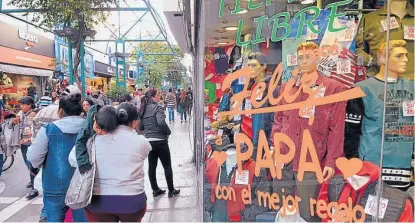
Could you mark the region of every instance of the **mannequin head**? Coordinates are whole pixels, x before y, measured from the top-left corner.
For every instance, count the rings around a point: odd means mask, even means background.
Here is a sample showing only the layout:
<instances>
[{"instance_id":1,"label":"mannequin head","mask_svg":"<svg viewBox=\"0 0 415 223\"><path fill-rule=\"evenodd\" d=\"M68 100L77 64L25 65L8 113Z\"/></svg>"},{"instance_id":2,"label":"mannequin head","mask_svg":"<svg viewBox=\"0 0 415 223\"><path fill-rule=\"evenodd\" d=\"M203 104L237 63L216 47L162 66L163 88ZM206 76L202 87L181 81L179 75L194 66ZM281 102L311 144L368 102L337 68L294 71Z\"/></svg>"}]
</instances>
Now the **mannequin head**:
<instances>
[{"instance_id":1,"label":"mannequin head","mask_svg":"<svg viewBox=\"0 0 415 223\"><path fill-rule=\"evenodd\" d=\"M257 83L265 80L265 73L267 66L267 61L266 56L261 53L253 53L248 56L248 66L253 70L251 78L253 78Z\"/></svg>"},{"instance_id":2,"label":"mannequin head","mask_svg":"<svg viewBox=\"0 0 415 223\"><path fill-rule=\"evenodd\" d=\"M380 66L380 70L379 75L385 75L386 69L386 64L388 64L388 76L393 78L393 77L397 78L401 74L406 72L408 60L408 52L406 48L406 41L402 40L390 40L388 49L386 43L382 43L379 49L380 59L379 58ZM386 61L386 52L389 52L389 56L388 61Z\"/></svg>"},{"instance_id":3,"label":"mannequin head","mask_svg":"<svg viewBox=\"0 0 415 223\"><path fill-rule=\"evenodd\" d=\"M298 63L300 70L301 73L311 73L315 71L316 71L319 58L318 53L319 55L319 49L318 45L313 42L305 42L300 44L297 48L297 55Z\"/></svg>"}]
</instances>

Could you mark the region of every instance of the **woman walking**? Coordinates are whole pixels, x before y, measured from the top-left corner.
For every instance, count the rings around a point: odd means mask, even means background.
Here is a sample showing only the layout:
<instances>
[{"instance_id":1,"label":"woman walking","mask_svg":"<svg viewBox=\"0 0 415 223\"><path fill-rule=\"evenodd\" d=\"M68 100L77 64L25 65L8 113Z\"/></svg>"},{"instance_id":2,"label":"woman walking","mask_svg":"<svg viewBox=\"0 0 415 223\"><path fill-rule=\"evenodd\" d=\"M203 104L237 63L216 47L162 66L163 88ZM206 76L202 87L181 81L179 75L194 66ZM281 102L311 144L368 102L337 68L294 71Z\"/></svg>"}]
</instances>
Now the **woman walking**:
<instances>
[{"instance_id":1,"label":"woman walking","mask_svg":"<svg viewBox=\"0 0 415 223\"><path fill-rule=\"evenodd\" d=\"M171 162L171 157L168 142L168 138L171 132L165 121L166 117L162 106L158 104L157 91L152 89L148 91L142 99L140 117L139 129L144 132L145 136L151 144L152 150L149 155L149 177L154 196L158 196L165 193L166 191L160 189L157 183L156 174L158 160L159 158L163 166L168 187L168 197L171 198L179 194L181 190L175 190L173 182L173 174Z\"/></svg>"},{"instance_id":2,"label":"woman walking","mask_svg":"<svg viewBox=\"0 0 415 223\"><path fill-rule=\"evenodd\" d=\"M47 222L63 222L68 208L65 204L65 198L74 170L68 162L68 157L70 152L76 141L76 138L81 129L84 120L80 116L82 112L81 97L79 93L61 98L59 102L59 107L58 114L60 119L41 127L27 153L27 158L30 165L36 168L42 167L43 200ZM86 220L83 209L73 211L75 222L85 222Z\"/></svg>"},{"instance_id":3,"label":"woman walking","mask_svg":"<svg viewBox=\"0 0 415 223\"><path fill-rule=\"evenodd\" d=\"M90 204L85 209L86 216L89 222L141 222L146 210L146 203L147 199L144 188L144 162L151 150L151 146L145 138L134 131L138 123L138 113L137 109L134 105L127 103L123 103L116 109L110 106L106 106L100 109L96 115L93 128L97 134L94 139L92 146L95 146L96 156L96 172L93 191L93 196Z\"/></svg>"},{"instance_id":4,"label":"woman walking","mask_svg":"<svg viewBox=\"0 0 415 223\"><path fill-rule=\"evenodd\" d=\"M176 106L176 96L172 89L170 88L165 100L165 103L167 107L169 116L169 123L170 125L173 121L174 123L174 109Z\"/></svg>"},{"instance_id":5,"label":"woman walking","mask_svg":"<svg viewBox=\"0 0 415 223\"><path fill-rule=\"evenodd\" d=\"M190 102L189 97L186 93L185 91L182 91L180 98L179 107L179 112L181 115L181 122L182 124L184 120L185 124L187 121L187 114L188 106Z\"/></svg>"},{"instance_id":6,"label":"woman walking","mask_svg":"<svg viewBox=\"0 0 415 223\"><path fill-rule=\"evenodd\" d=\"M14 128L13 124L14 125L18 126L18 131L19 141L23 159L29 171L30 181L26 187L31 189L30 193L25 197L29 200L33 199L39 195L37 190L34 187L34 178L38 172L38 168L33 168L28 161L27 156L28 149L31 144L33 132L32 133L33 125L33 121L34 117L31 117L32 112L35 107L35 103L32 97L28 96L24 96L24 97L18 101L21 105L21 110L13 120L12 123L13 125L9 126L10 128Z\"/></svg>"}]
</instances>

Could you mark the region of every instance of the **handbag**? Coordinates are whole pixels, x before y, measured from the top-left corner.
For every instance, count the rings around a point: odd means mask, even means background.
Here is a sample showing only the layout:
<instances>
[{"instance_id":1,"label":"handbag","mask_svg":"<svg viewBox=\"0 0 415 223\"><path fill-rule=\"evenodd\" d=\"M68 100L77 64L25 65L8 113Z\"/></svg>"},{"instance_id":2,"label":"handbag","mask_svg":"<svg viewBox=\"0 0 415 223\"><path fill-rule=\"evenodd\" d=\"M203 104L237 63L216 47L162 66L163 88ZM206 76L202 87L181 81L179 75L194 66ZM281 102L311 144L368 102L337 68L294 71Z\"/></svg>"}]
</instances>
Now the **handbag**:
<instances>
[{"instance_id":1,"label":"handbag","mask_svg":"<svg viewBox=\"0 0 415 223\"><path fill-rule=\"evenodd\" d=\"M95 142L95 135L87 142L87 147L89 155L90 162L92 167L89 171L83 174L80 173L79 168L76 168L71 180L65 199L65 204L72 209L76 210L83 208L87 206L91 203L93 189L94 187L94 181L96 169L96 165L95 161L96 155L96 150L94 140Z\"/></svg>"}]
</instances>

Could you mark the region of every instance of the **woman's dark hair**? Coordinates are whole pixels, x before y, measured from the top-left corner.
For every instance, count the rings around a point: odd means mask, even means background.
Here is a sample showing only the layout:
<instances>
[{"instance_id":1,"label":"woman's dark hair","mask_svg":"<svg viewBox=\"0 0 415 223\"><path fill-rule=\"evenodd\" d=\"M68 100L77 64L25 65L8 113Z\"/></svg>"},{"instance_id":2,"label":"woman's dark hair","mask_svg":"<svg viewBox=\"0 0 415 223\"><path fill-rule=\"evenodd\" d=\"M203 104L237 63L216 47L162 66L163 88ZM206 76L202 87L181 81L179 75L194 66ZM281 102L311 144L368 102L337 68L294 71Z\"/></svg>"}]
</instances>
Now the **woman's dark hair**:
<instances>
[{"instance_id":1,"label":"woman's dark hair","mask_svg":"<svg viewBox=\"0 0 415 223\"><path fill-rule=\"evenodd\" d=\"M86 98L81 102L86 102L84 101L88 102L89 105L92 106L94 105L94 103L91 99L87 98Z\"/></svg>"},{"instance_id":2,"label":"woman's dark hair","mask_svg":"<svg viewBox=\"0 0 415 223\"><path fill-rule=\"evenodd\" d=\"M132 96L131 95L126 93L127 94L122 95L119 99L120 104L121 103L126 102L130 102L132 100Z\"/></svg>"},{"instance_id":3,"label":"woman's dark hair","mask_svg":"<svg viewBox=\"0 0 415 223\"><path fill-rule=\"evenodd\" d=\"M152 98L156 96L157 94L157 90L153 89L151 89L146 92L144 97L142 97L141 102L140 113L139 115L140 119L143 119L144 115L145 114L147 105L151 103L153 100Z\"/></svg>"},{"instance_id":4,"label":"woman's dark hair","mask_svg":"<svg viewBox=\"0 0 415 223\"><path fill-rule=\"evenodd\" d=\"M111 106L105 106L100 109L99 110L95 117L95 121L98 127L103 130L109 133L113 132L117 127L118 125L118 121L117 112L115 108Z\"/></svg>"},{"instance_id":5,"label":"woman's dark hair","mask_svg":"<svg viewBox=\"0 0 415 223\"><path fill-rule=\"evenodd\" d=\"M169 92L173 92L173 89L171 88L170 87Z\"/></svg>"},{"instance_id":6,"label":"woman's dark hair","mask_svg":"<svg viewBox=\"0 0 415 223\"><path fill-rule=\"evenodd\" d=\"M65 116L79 116L82 112L83 111L81 101L82 97L80 93L76 93L78 94L74 94L66 96L60 99L59 104L59 109L63 109Z\"/></svg>"},{"instance_id":7,"label":"woman's dark hair","mask_svg":"<svg viewBox=\"0 0 415 223\"><path fill-rule=\"evenodd\" d=\"M120 125L124 125L129 126L133 121L137 120L139 115L138 112L137 107L132 104L124 102L117 108L117 112L118 122Z\"/></svg>"}]
</instances>

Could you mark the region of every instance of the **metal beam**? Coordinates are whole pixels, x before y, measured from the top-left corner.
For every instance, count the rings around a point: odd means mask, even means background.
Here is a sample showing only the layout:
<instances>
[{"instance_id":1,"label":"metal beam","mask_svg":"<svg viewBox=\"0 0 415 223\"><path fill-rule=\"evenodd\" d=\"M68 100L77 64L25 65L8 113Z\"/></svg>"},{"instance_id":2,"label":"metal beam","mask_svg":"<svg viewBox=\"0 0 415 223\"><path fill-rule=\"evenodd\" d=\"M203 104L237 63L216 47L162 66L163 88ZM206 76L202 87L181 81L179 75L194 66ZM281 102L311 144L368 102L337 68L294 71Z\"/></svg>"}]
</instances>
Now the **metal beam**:
<instances>
[{"instance_id":1,"label":"metal beam","mask_svg":"<svg viewBox=\"0 0 415 223\"><path fill-rule=\"evenodd\" d=\"M138 17L138 20L125 32L120 39L122 39L136 26L143 18L148 12L147 10L139 19Z\"/></svg>"},{"instance_id":2,"label":"metal beam","mask_svg":"<svg viewBox=\"0 0 415 223\"><path fill-rule=\"evenodd\" d=\"M137 39L135 40L132 39L128 40L124 40L122 41L129 42L163 42L167 40L163 40L157 39L158 40L152 39L154 40L144 39ZM97 40L92 39L88 40L85 40L85 42L110 42L114 41L114 39L104 40Z\"/></svg>"},{"instance_id":3,"label":"metal beam","mask_svg":"<svg viewBox=\"0 0 415 223\"><path fill-rule=\"evenodd\" d=\"M143 11L148 12L149 10L148 8L138 7L129 8L125 7L109 7L104 8L94 8L90 10L97 11L109 11L107 12L116 11ZM45 9L1 9L0 12L3 13L33 13L44 12L47 10Z\"/></svg>"},{"instance_id":4,"label":"metal beam","mask_svg":"<svg viewBox=\"0 0 415 223\"><path fill-rule=\"evenodd\" d=\"M170 48L175 55L175 52L173 48L168 40L167 33L161 26L161 25L156 17L155 13L154 12L153 13L154 9L151 4L150 1L146 0L143 0L143 1L146 5L150 12L160 31L167 43Z\"/></svg>"},{"instance_id":5,"label":"metal beam","mask_svg":"<svg viewBox=\"0 0 415 223\"><path fill-rule=\"evenodd\" d=\"M149 52L151 53L144 53L144 56L151 55L175 55L172 53L161 53L153 52L155 53Z\"/></svg>"}]
</instances>

